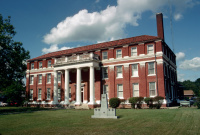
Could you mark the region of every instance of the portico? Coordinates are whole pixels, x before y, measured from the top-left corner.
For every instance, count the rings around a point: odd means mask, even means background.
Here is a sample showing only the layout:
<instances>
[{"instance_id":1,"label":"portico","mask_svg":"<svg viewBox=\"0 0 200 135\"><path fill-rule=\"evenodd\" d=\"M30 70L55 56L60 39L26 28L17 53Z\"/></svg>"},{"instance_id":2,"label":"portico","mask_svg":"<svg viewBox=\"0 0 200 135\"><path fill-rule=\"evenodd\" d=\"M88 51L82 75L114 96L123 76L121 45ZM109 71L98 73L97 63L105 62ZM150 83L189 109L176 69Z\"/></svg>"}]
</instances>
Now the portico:
<instances>
[{"instance_id":1,"label":"portico","mask_svg":"<svg viewBox=\"0 0 200 135\"><path fill-rule=\"evenodd\" d=\"M69 97L69 90L70 78L74 76L70 76L70 71L75 71L76 69L76 93L75 91L76 96L75 100L75 105L79 106L80 105L84 102L88 103L88 105L95 105L95 91L94 87L95 81L95 68L98 68L99 66L99 61L97 56L94 57L94 54L92 53L88 54L84 54L77 56L77 55L69 57L63 58L56 59L56 63L54 65L54 97L53 104L58 104L58 71L62 71L64 74L64 103L62 103L66 105L70 104ZM81 74L81 73L83 69L89 69L89 102L86 100L82 102L81 98L83 98L81 92L81 82L83 77ZM73 58L73 62L72 60Z\"/></svg>"}]
</instances>

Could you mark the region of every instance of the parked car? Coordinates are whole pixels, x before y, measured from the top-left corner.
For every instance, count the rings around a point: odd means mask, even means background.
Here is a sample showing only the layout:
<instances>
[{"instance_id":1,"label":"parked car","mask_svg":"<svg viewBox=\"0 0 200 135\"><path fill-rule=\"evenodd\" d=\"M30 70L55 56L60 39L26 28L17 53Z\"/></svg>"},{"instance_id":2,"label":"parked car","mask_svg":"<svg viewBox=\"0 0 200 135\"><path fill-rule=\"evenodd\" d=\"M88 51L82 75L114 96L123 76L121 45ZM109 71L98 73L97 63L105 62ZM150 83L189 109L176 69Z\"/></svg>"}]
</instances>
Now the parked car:
<instances>
[{"instance_id":1,"label":"parked car","mask_svg":"<svg viewBox=\"0 0 200 135\"><path fill-rule=\"evenodd\" d=\"M193 105L196 101L197 97L191 97L190 101L190 105Z\"/></svg>"}]
</instances>

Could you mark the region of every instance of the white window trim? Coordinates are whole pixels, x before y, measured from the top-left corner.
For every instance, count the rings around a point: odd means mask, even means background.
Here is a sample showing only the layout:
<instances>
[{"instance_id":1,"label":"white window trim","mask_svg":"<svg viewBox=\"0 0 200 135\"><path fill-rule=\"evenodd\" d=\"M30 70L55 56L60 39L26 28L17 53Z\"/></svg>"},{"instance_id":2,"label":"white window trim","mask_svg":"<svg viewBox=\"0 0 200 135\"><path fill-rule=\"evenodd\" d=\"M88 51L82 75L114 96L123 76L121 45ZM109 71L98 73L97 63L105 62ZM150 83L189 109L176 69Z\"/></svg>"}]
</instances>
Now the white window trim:
<instances>
[{"instance_id":1,"label":"white window trim","mask_svg":"<svg viewBox=\"0 0 200 135\"><path fill-rule=\"evenodd\" d=\"M131 57L133 57L137 56L137 47L131 47L131 53ZM136 55L132 55L132 51L133 49L132 48L136 48Z\"/></svg>"},{"instance_id":2,"label":"white window trim","mask_svg":"<svg viewBox=\"0 0 200 135\"><path fill-rule=\"evenodd\" d=\"M118 59L122 58L122 49L118 49L117 48L116 53L116 59ZM121 51L121 57L118 57L118 53L117 52L119 50Z\"/></svg>"},{"instance_id":3,"label":"white window trim","mask_svg":"<svg viewBox=\"0 0 200 135\"><path fill-rule=\"evenodd\" d=\"M132 84L133 90L133 97L139 97L140 95L139 87L139 83L134 83ZM138 84L138 96L134 96L134 86L133 88L134 84Z\"/></svg>"},{"instance_id":4,"label":"white window trim","mask_svg":"<svg viewBox=\"0 0 200 135\"><path fill-rule=\"evenodd\" d=\"M130 77L139 77L138 64L132 64L131 66L132 70L132 76ZM133 66L132 68L133 65L137 65L137 76L134 76L133 73Z\"/></svg>"},{"instance_id":5,"label":"white window trim","mask_svg":"<svg viewBox=\"0 0 200 135\"><path fill-rule=\"evenodd\" d=\"M107 72L108 70L108 67L103 67L102 68L102 80L105 80L109 78L107 76L105 79L104 74L104 69L107 68ZM107 74L108 74L109 73L107 73Z\"/></svg>"},{"instance_id":6,"label":"white window trim","mask_svg":"<svg viewBox=\"0 0 200 135\"><path fill-rule=\"evenodd\" d=\"M122 65L120 66L116 66L116 70L117 74L116 77L117 79L122 78L123 78L123 70ZM120 67L121 67L122 71L121 69L122 73L121 71L122 76L118 77L118 75L117 68Z\"/></svg>"},{"instance_id":7,"label":"white window trim","mask_svg":"<svg viewBox=\"0 0 200 135\"><path fill-rule=\"evenodd\" d=\"M47 99L45 100L51 100L51 88L47 88ZM50 89L50 94L49 92L50 98L48 98L48 97L48 89Z\"/></svg>"},{"instance_id":8,"label":"white window trim","mask_svg":"<svg viewBox=\"0 0 200 135\"><path fill-rule=\"evenodd\" d=\"M49 65L49 61L50 61L52 60L48 60L47 63L47 68L51 68L52 64L51 65L50 67Z\"/></svg>"},{"instance_id":9,"label":"white window trim","mask_svg":"<svg viewBox=\"0 0 200 135\"><path fill-rule=\"evenodd\" d=\"M39 69L42 69L43 67L42 62L39 62Z\"/></svg>"},{"instance_id":10,"label":"white window trim","mask_svg":"<svg viewBox=\"0 0 200 135\"><path fill-rule=\"evenodd\" d=\"M31 63L31 70L34 70L34 63ZM33 69L32 67L33 64Z\"/></svg>"},{"instance_id":11,"label":"white window trim","mask_svg":"<svg viewBox=\"0 0 200 135\"><path fill-rule=\"evenodd\" d=\"M34 83L34 75L31 75L30 78L30 83L28 84L33 85ZM33 81L31 81L31 79L33 76Z\"/></svg>"},{"instance_id":12,"label":"white window trim","mask_svg":"<svg viewBox=\"0 0 200 135\"><path fill-rule=\"evenodd\" d=\"M108 52L106 51L104 52L102 52L102 56L102 60L108 60ZM104 55L103 54L106 53L107 53L107 59L104 59Z\"/></svg>"},{"instance_id":13,"label":"white window trim","mask_svg":"<svg viewBox=\"0 0 200 135\"><path fill-rule=\"evenodd\" d=\"M42 89L40 87L38 90L38 99L36 100L41 100L42 96ZM41 97L39 99L39 90L41 90Z\"/></svg>"},{"instance_id":14,"label":"white window trim","mask_svg":"<svg viewBox=\"0 0 200 135\"><path fill-rule=\"evenodd\" d=\"M147 55L154 54L155 52L154 48L154 44L150 44L148 45L147 46ZM149 51L149 46L153 46L153 52L151 54Z\"/></svg>"},{"instance_id":15,"label":"white window trim","mask_svg":"<svg viewBox=\"0 0 200 135\"><path fill-rule=\"evenodd\" d=\"M149 82L149 97L156 97L157 95L157 93L156 82ZM150 96L150 83L155 83L155 96Z\"/></svg>"},{"instance_id":16,"label":"white window trim","mask_svg":"<svg viewBox=\"0 0 200 135\"><path fill-rule=\"evenodd\" d=\"M59 79L59 73L60 75L60 81L58 80L58 83L61 83L61 72L58 72L58 77Z\"/></svg>"},{"instance_id":17,"label":"white window trim","mask_svg":"<svg viewBox=\"0 0 200 135\"><path fill-rule=\"evenodd\" d=\"M120 99L124 99L124 98L123 95L124 96L123 85L124 84L117 84L117 97ZM122 85L122 87L123 96L122 97L119 97L119 88L118 90L119 85Z\"/></svg>"},{"instance_id":18,"label":"white window trim","mask_svg":"<svg viewBox=\"0 0 200 135\"><path fill-rule=\"evenodd\" d=\"M42 84L42 75L41 73L38 77L38 84ZM39 82L40 78L41 75L41 82Z\"/></svg>"},{"instance_id":19,"label":"white window trim","mask_svg":"<svg viewBox=\"0 0 200 135\"><path fill-rule=\"evenodd\" d=\"M48 76L49 74L47 74L47 84L51 84L51 80L50 78L50 82L48 82ZM50 72L50 76L52 77L51 74Z\"/></svg>"},{"instance_id":20,"label":"white window trim","mask_svg":"<svg viewBox=\"0 0 200 135\"><path fill-rule=\"evenodd\" d=\"M148 65L148 76L155 76L156 75L155 70L155 62L149 62ZM154 74L149 74L149 63L154 63Z\"/></svg>"}]
</instances>

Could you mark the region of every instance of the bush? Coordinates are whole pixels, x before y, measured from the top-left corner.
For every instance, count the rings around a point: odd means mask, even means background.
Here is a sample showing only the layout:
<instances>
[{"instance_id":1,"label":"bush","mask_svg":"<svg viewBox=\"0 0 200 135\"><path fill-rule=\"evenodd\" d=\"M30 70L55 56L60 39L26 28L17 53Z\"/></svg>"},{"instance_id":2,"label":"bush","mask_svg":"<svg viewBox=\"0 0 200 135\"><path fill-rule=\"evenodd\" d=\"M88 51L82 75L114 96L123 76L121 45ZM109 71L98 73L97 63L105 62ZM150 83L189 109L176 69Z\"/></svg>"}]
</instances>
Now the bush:
<instances>
[{"instance_id":1,"label":"bush","mask_svg":"<svg viewBox=\"0 0 200 135\"><path fill-rule=\"evenodd\" d=\"M137 108L141 109L142 103L142 102L144 99L144 97L137 97Z\"/></svg>"},{"instance_id":2,"label":"bush","mask_svg":"<svg viewBox=\"0 0 200 135\"><path fill-rule=\"evenodd\" d=\"M129 103L131 103L131 106L134 110L135 108L135 106L137 102L137 97L133 97L129 98Z\"/></svg>"},{"instance_id":3,"label":"bush","mask_svg":"<svg viewBox=\"0 0 200 135\"><path fill-rule=\"evenodd\" d=\"M153 98L148 97L147 96L144 100L148 107L151 109L153 108Z\"/></svg>"},{"instance_id":4,"label":"bush","mask_svg":"<svg viewBox=\"0 0 200 135\"><path fill-rule=\"evenodd\" d=\"M153 98L153 100L155 103L155 107L156 109L160 109L160 108L162 105L164 97L158 96L157 96Z\"/></svg>"},{"instance_id":5,"label":"bush","mask_svg":"<svg viewBox=\"0 0 200 135\"><path fill-rule=\"evenodd\" d=\"M131 103L131 106L134 110L135 108L136 103L137 104L137 108L141 109L142 102L144 98L142 97L131 97L133 98L129 98L129 103Z\"/></svg>"},{"instance_id":6,"label":"bush","mask_svg":"<svg viewBox=\"0 0 200 135\"><path fill-rule=\"evenodd\" d=\"M148 105L150 109L154 108L159 109L160 109L160 108L162 105L163 101L162 101L164 98L165 97L157 96L153 98L148 97L144 99L145 103L147 103L147 107Z\"/></svg>"},{"instance_id":7,"label":"bush","mask_svg":"<svg viewBox=\"0 0 200 135\"><path fill-rule=\"evenodd\" d=\"M111 98L109 101L109 103L110 107L115 108L119 107L120 103L120 99L118 98Z\"/></svg>"},{"instance_id":8,"label":"bush","mask_svg":"<svg viewBox=\"0 0 200 135\"><path fill-rule=\"evenodd\" d=\"M196 102L197 108L200 109L200 97L197 97Z\"/></svg>"}]
</instances>

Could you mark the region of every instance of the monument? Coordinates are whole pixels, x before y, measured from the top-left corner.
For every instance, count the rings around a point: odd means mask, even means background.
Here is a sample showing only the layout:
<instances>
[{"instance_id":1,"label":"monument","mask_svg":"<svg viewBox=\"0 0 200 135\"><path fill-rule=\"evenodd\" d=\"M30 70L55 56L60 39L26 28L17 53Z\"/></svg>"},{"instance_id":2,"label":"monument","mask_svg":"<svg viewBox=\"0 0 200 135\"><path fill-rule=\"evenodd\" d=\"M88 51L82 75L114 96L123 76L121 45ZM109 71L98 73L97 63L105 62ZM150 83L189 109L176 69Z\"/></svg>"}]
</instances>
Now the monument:
<instances>
[{"instance_id":1,"label":"monument","mask_svg":"<svg viewBox=\"0 0 200 135\"><path fill-rule=\"evenodd\" d=\"M94 115L91 116L91 118L110 118L117 119L118 117L116 115L116 109L114 108L108 108L107 94L102 94L101 97L101 108L95 108L94 111Z\"/></svg>"}]
</instances>

